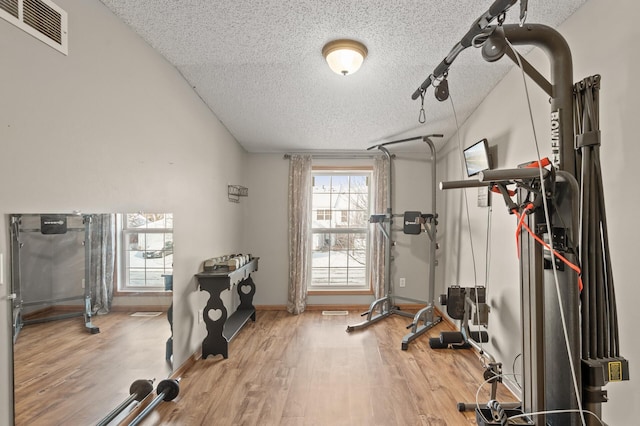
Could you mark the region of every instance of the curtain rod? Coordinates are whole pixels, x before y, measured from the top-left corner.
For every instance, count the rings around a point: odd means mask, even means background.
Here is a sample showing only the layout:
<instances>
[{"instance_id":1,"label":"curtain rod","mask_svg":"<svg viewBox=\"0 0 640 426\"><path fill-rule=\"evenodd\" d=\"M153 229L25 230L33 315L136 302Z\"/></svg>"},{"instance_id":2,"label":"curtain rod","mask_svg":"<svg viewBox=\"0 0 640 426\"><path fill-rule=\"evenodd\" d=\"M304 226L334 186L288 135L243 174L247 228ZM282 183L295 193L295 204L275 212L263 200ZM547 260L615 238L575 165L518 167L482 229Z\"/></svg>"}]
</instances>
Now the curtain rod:
<instances>
[{"instance_id":1,"label":"curtain rod","mask_svg":"<svg viewBox=\"0 0 640 426\"><path fill-rule=\"evenodd\" d=\"M333 151L329 152L315 151L308 151L288 152L284 154L283 159L290 159L292 155L309 155L315 159L343 159L366 158L374 158L383 154L380 152L356 151L348 151Z\"/></svg>"}]
</instances>

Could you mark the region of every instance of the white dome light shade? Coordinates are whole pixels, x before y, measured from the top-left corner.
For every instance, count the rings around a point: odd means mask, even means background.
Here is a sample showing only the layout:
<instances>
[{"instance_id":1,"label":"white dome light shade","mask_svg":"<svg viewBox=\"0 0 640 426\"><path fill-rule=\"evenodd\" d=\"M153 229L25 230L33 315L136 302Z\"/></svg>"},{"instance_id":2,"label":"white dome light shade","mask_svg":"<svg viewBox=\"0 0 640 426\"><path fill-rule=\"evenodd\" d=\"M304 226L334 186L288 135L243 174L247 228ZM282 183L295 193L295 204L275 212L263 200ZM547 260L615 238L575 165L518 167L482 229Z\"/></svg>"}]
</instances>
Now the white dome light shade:
<instances>
[{"instance_id":1,"label":"white dome light shade","mask_svg":"<svg viewBox=\"0 0 640 426\"><path fill-rule=\"evenodd\" d=\"M346 76L354 73L359 69L368 53L367 48L361 43L351 40L336 40L326 44L323 49L322 52L329 66L335 73Z\"/></svg>"}]
</instances>

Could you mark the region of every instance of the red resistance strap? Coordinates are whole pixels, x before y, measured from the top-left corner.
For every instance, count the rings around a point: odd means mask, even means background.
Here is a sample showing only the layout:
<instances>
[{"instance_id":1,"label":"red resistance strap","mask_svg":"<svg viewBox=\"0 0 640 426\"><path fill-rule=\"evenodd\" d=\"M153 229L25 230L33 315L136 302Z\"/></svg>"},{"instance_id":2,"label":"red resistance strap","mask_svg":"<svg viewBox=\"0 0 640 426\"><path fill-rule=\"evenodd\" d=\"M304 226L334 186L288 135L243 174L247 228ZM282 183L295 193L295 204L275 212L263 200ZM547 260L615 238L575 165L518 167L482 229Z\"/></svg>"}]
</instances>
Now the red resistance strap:
<instances>
[{"instance_id":1,"label":"red resistance strap","mask_svg":"<svg viewBox=\"0 0 640 426\"><path fill-rule=\"evenodd\" d=\"M524 168L542 168L547 166L551 164L551 163L548 157L546 157L538 161L534 161L524 166Z\"/></svg>"},{"instance_id":2,"label":"red resistance strap","mask_svg":"<svg viewBox=\"0 0 640 426\"><path fill-rule=\"evenodd\" d=\"M581 277L581 269L576 265L571 263L564 257L554 250L544 241L532 231L524 221L527 212L534 207L533 204L528 204L523 210L521 214L515 208L511 211L518 219L516 231L516 242L518 254L518 258L520 258L519 236L523 228L540 244L550 251L552 251L554 256L559 259L578 274L578 284L580 292L583 290L583 285Z\"/></svg>"}]
</instances>

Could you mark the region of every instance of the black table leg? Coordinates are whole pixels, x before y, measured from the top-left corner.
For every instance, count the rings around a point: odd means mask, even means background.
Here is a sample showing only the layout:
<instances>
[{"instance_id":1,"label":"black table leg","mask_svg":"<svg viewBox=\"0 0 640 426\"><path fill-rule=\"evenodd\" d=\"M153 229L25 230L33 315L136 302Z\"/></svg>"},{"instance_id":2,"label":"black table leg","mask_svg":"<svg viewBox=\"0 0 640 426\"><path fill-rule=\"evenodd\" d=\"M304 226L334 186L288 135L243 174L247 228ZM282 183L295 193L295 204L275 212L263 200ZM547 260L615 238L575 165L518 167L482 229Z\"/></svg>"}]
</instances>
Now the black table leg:
<instances>
[{"instance_id":1,"label":"black table leg","mask_svg":"<svg viewBox=\"0 0 640 426\"><path fill-rule=\"evenodd\" d=\"M222 354L225 359L228 358L228 343L223 334L224 325L227 319L227 311L220 296L223 290L227 288L226 286L213 287L213 286L202 287L211 295L203 312L203 315L207 331L207 335L203 341L202 346L202 358L205 359L210 355ZM216 312L220 310L220 316L214 320L210 316L217 317Z\"/></svg>"}]
</instances>

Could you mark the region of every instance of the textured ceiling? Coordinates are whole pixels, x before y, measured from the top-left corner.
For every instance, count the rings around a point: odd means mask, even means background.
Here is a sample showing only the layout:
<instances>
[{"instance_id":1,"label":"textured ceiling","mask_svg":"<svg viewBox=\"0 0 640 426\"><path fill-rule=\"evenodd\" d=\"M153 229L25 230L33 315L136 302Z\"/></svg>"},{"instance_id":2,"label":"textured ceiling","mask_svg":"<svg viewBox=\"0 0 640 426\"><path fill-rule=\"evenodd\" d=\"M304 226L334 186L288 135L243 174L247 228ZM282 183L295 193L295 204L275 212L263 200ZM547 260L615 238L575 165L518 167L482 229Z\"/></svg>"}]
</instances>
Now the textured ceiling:
<instances>
[{"instance_id":1,"label":"textured ceiling","mask_svg":"<svg viewBox=\"0 0 640 426\"><path fill-rule=\"evenodd\" d=\"M489 0L434 1L430 0L232 0L192 0L186 3L167 0L100 0L179 70L198 94L241 144L250 152L279 152L296 150L363 149L377 142L418 135L442 132L448 139L456 129L451 101L437 102L430 88L425 99L426 124L418 123L420 101L411 101L411 95L493 1ZM459 123L463 122L512 65L507 59L491 64L482 61L479 50L470 48L460 54L449 71L450 92ZM337 38L354 38L368 46L369 54L359 72L345 77L331 72L320 53L324 44ZM527 22L558 26L587 0L542 0L529 2ZM506 23L517 23L520 8L518 3L507 14Z\"/></svg>"}]
</instances>

